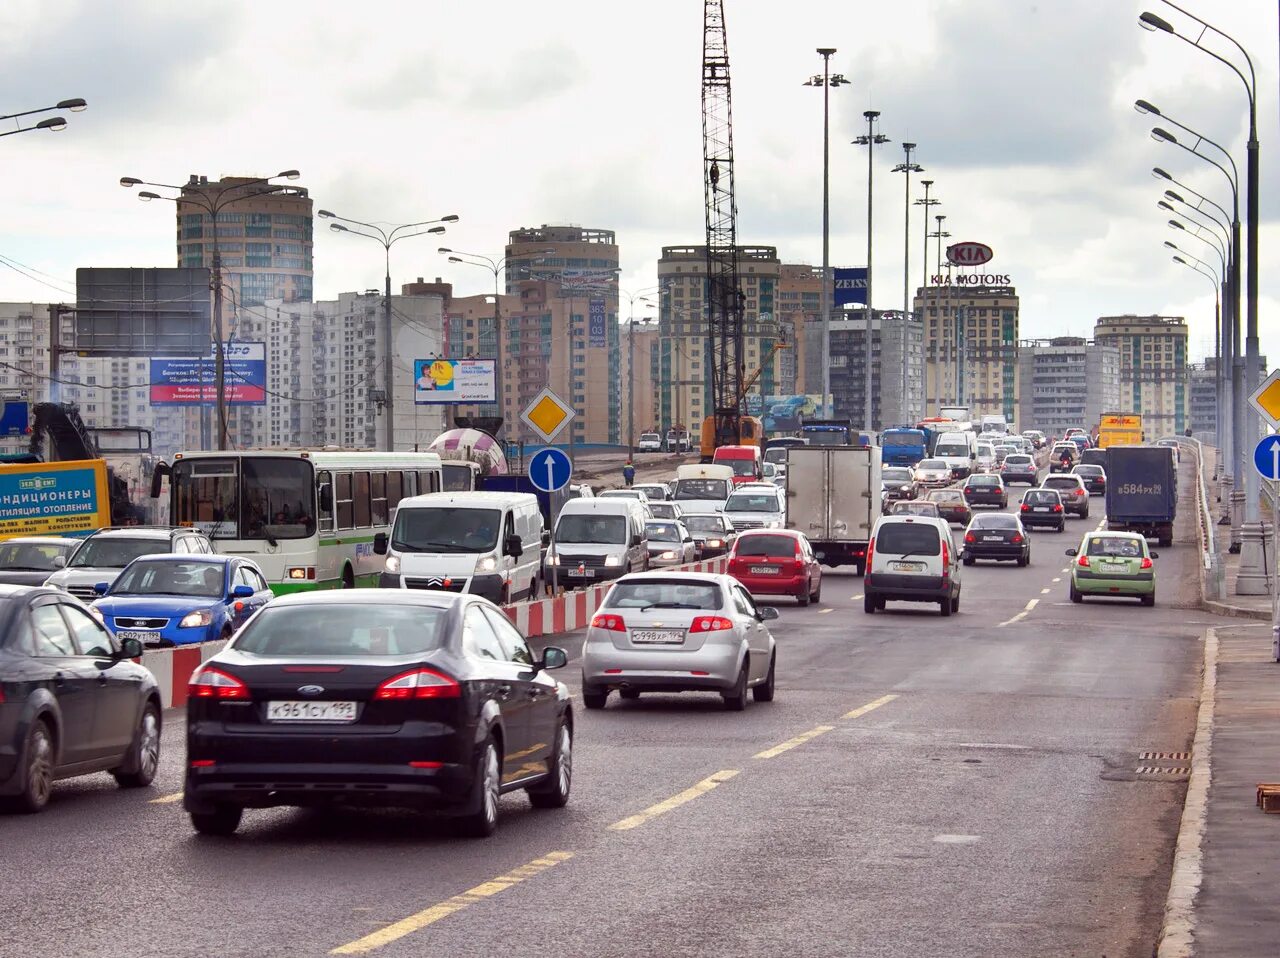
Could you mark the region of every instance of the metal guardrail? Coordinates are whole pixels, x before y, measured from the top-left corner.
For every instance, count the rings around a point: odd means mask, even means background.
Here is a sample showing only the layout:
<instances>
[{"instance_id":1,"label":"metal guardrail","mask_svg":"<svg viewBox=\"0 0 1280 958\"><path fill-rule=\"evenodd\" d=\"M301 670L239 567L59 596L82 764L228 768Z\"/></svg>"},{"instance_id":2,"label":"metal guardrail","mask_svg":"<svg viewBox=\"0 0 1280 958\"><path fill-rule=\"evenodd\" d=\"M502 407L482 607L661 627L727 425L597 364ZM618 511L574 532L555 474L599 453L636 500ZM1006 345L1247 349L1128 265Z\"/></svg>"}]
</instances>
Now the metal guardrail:
<instances>
[{"instance_id":1,"label":"metal guardrail","mask_svg":"<svg viewBox=\"0 0 1280 958\"><path fill-rule=\"evenodd\" d=\"M1196 473L1196 501L1197 523L1201 549L1201 560L1205 574L1205 598L1220 599L1223 594L1223 579L1220 557L1217 549L1215 524L1209 505L1204 464L1204 445L1193 437L1177 436L1172 438L1178 442L1180 448L1190 448L1194 450Z\"/></svg>"}]
</instances>

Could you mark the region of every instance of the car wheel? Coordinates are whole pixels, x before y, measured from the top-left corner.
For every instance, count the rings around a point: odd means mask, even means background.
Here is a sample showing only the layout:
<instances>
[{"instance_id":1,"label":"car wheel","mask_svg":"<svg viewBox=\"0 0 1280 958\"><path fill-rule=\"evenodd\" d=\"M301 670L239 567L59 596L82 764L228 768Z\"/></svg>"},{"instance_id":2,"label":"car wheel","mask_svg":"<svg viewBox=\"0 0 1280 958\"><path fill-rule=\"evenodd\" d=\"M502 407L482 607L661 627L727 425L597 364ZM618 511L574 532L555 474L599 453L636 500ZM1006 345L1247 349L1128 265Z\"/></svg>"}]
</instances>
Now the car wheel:
<instances>
[{"instance_id":1,"label":"car wheel","mask_svg":"<svg viewBox=\"0 0 1280 958\"><path fill-rule=\"evenodd\" d=\"M1056 529L1058 533L1065 533L1065 521L1064 521L1058 525Z\"/></svg>"},{"instance_id":2,"label":"car wheel","mask_svg":"<svg viewBox=\"0 0 1280 958\"><path fill-rule=\"evenodd\" d=\"M806 588L801 594L797 596L798 603L801 607L805 607L809 605L811 600L811 596Z\"/></svg>"},{"instance_id":3,"label":"car wheel","mask_svg":"<svg viewBox=\"0 0 1280 958\"><path fill-rule=\"evenodd\" d=\"M40 812L48 803L51 796L55 765L55 752L53 736L48 724L42 720L36 720L28 732L21 755L20 777L21 789L10 801L14 810L29 813Z\"/></svg>"},{"instance_id":4,"label":"car wheel","mask_svg":"<svg viewBox=\"0 0 1280 958\"><path fill-rule=\"evenodd\" d=\"M590 710L594 710L605 709L608 697L608 690L600 691L583 687L582 696L584 707Z\"/></svg>"},{"instance_id":5,"label":"car wheel","mask_svg":"<svg viewBox=\"0 0 1280 958\"><path fill-rule=\"evenodd\" d=\"M953 613L958 613L960 606L960 597L958 593L951 601L951 609Z\"/></svg>"},{"instance_id":6,"label":"car wheel","mask_svg":"<svg viewBox=\"0 0 1280 958\"><path fill-rule=\"evenodd\" d=\"M973 566L975 563L975 558L971 556L965 556L962 560L964 566Z\"/></svg>"},{"instance_id":7,"label":"car wheel","mask_svg":"<svg viewBox=\"0 0 1280 958\"><path fill-rule=\"evenodd\" d=\"M869 592L864 595L864 612L867 614L873 614L877 611L878 605L877 601Z\"/></svg>"},{"instance_id":8,"label":"car wheel","mask_svg":"<svg viewBox=\"0 0 1280 958\"><path fill-rule=\"evenodd\" d=\"M747 663L744 661L736 683L732 691L721 693L726 710L733 711L743 711L746 707L748 695L748 674Z\"/></svg>"},{"instance_id":9,"label":"car wheel","mask_svg":"<svg viewBox=\"0 0 1280 958\"><path fill-rule=\"evenodd\" d=\"M624 689L619 692L621 698L624 700L637 700L640 698L641 694L639 690L631 689Z\"/></svg>"},{"instance_id":10,"label":"car wheel","mask_svg":"<svg viewBox=\"0 0 1280 958\"><path fill-rule=\"evenodd\" d=\"M952 613L953 609L951 597L948 597L940 600L940 614L944 617L949 617Z\"/></svg>"},{"instance_id":11,"label":"car wheel","mask_svg":"<svg viewBox=\"0 0 1280 958\"><path fill-rule=\"evenodd\" d=\"M224 837L229 837L236 831L241 821L243 810L239 806L218 805L208 812L192 812L190 816L193 828L200 834L209 836Z\"/></svg>"},{"instance_id":12,"label":"car wheel","mask_svg":"<svg viewBox=\"0 0 1280 958\"><path fill-rule=\"evenodd\" d=\"M149 786L154 779L158 769L160 749L160 721L159 712L153 701L147 701L124 765L132 771L112 770L112 774L119 786L126 788L139 788Z\"/></svg>"},{"instance_id":13,"label":"car wheel","mask_svg":"<svg viewBox=\"0 0 1280 958\"><path fill-rule=\"evenodd\" d=\"M816 603L821 601L821 579L815 591L810 596L812 602Z\"/></svg>"},{"instance_id":14,"label":"car wheel","mask_svg":"<svg viewBox=\"0 0 1280 958\"><path fill-rule=\"evenodd\" d=\"M768 673L764 682L756 686L752 690L753 699L757 702L773 702L775 694L776 651L771 657Z\"/></svg>"},{"instance_id":15,"label":"car wheel","mask_svg":"<svg viewBox=\"0 0 1280 958\"><path fill-rule=\"evenodd\" d=\"M1071 602L1076 603L1081 603L1083 599L1082 595L1075 586L1073 581L1069 588L1069 597Z\"/></svg>"},{"instance_id":16,"label":"car wheel","mask_svg":"<svg viewBox=\"0 0 1280 958\"><path fill-rule=\"evenodd\" d=\"M1016 560L1016 565L1019 567L1025 567L1028 563L1027 557L1019 555Z\"/></svg>"},{"instance_id":17,"label":"car wheel","mask_svg":"<svg viewBox=\"0 0 1280 958\"><path fill-rule=\"evenodd\" d=\"M1154 607L1155 603L1155 597L1154 593L1150 595L1141 597L1141 604L1146 607Z\"/></svg>"},{"instance_id":18,"label":"car wheel","mask_svg":"<svg viewBox=\"0 0 1280 958\"><path fill-rule=\"evenodd\" d=\"M545 781L526 790L533 808L562 808L567 804L571 788L572 776L572 735L568 726L562 723L559 727L556 739L556 748L549 767L549 773Z\"/></svg>"},{"instance_id":19,"label":"car wheel","mask_svg":"<svg viewBox=\"0 0 1280 958\"><path fill-rule=\"evenodd\" d=\"M494 738L490 735L485 741L479 753L474 771L472 803L473 810L460 818L459 824L462 832L469 837L481 838L491 835L497 827L499 798L501 785L500 760Z\"/></svg>"}]
</instances>

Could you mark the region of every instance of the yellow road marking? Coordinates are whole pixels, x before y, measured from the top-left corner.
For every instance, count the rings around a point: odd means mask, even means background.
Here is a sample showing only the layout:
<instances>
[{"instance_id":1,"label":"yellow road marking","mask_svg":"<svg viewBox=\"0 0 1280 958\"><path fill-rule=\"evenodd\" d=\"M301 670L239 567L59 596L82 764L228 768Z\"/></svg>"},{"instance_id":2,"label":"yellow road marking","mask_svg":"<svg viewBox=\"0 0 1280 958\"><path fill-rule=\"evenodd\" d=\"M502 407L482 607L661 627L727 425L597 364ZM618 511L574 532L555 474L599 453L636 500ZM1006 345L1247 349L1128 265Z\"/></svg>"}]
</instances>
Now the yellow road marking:
<instances>
[{"instance_id":1,"label":"yellow road marking","mask_svg":"<svg viewBox=\"0 0 1280 958\"><path fill-rule=\"evenodd\" d=\"M834 726L822 725L784 742L778 745L756 754L754 757L758 759L766 759L774 757L800 745L834 729Z\"/></svg>"},{"instance_id":2,"label":"yellow road marking","mask_svg":"<svg viewBox=\"0 0 1280 958\"><path fill-rule=\"evenodd\" d=\"M493 880L488 881L361 938L332 950L331 955L363 954L384 946L438 921L454 913L493 896L554 866L573 857L573 852L554 851Z\"/></svg>"},{"instance_id":3,"label":"yellow road marking","mask_svg":"<svg viewBox=\"0 0 1280 958\"><path fill-rule=\"evenodd\" d=\"M842 717L845 719L854 719L866 714L900 697L896 694L888 694L878 699L866 704L847 713Z\"/></svg>"},{"instance_id":4,"label":"yellow road marking","mask_svg":"<svg viewBox=\"0 0 1280 958\"><path fill-rule=\"evenodd\" d=\"M184 792L179 792L163 796L149 801L150 804L166 804L176 802L183 798Z\"/></svg>"},{"instance_id":5,"label":"yellow road marking","mask_svg":"<svg viewBox=\"0 0 1280 958\"><path fill-rule=\"evenodd\" d=\"M1023 611L1015 615L1006 621L999 623L997 627L1003 627L1019 621L1025 618L1036 606L1040 600L1038 599L1031 599L1027 604Z\"/></svg>"},{"instance_id":6,"label":"yellow road marking","mask_svg":"<svg viewBox=\"0 0 1280 958\"><path fill-rule=\"evenodd\" d=\"M685 790L634 815L612 824L608 829L620 831L634 829L661 815L685 804L706 793L739 774L739 770L721 770Z\"/></svg>"}]
</instances>

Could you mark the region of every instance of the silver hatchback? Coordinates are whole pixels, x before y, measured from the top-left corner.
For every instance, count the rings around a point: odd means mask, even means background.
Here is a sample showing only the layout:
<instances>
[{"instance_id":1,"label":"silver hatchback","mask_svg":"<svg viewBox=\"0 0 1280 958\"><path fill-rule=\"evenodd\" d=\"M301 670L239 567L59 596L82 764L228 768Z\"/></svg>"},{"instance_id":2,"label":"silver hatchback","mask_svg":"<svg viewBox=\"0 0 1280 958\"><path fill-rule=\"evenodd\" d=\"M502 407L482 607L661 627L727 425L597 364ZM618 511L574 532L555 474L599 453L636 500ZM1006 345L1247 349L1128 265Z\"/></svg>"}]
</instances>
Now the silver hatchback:
<instances>
[{"instance_id":1,"label":"silver hatchback","mask_svg":"<svg viewBox=\"0 0 1280 958\"><path fill-rule=\"evenodd\" d=\"M637 699L642 692L718 691L729 710L740 711L746 707L748 689L756 701L771 702L775 696L776 643L765 623L778 617L777 609L757 606L748 592L731 576L699 573L648 572L629 574L619 579L592 620L582 652L583 702L587 709L604 708L611 690L618 690L623 699Z\"/></svg>"}]
</instances>

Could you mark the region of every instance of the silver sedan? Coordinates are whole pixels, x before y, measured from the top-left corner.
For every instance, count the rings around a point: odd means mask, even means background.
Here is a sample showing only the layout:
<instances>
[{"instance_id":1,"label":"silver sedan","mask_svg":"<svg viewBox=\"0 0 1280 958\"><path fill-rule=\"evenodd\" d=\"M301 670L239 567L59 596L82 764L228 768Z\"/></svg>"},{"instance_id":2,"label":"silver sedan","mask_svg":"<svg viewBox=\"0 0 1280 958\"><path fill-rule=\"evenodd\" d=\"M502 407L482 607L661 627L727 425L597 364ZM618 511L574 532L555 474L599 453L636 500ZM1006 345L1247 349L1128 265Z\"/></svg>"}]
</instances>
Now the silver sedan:
<instances>
[{"instance_id":1,"label":"silver sedan","mask_svg":"<svg viewBox=\"0 0 1280 958\"><path fill-rule=\"evenodd\" d=\"M779 616L774 607L758 607L748 592L731 576L699 573L644 572L626 575L617 581L592 620L582 652L583 702L587 709L604 708L610 692L617 689L625 700L638 698L642 692L712 691L720 693L728 710L744 710L749 690L757 702L772 702L775 693L776 643L765 623Z\"/></svg>"}]
</instances>

